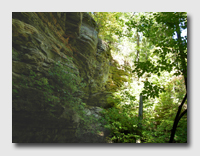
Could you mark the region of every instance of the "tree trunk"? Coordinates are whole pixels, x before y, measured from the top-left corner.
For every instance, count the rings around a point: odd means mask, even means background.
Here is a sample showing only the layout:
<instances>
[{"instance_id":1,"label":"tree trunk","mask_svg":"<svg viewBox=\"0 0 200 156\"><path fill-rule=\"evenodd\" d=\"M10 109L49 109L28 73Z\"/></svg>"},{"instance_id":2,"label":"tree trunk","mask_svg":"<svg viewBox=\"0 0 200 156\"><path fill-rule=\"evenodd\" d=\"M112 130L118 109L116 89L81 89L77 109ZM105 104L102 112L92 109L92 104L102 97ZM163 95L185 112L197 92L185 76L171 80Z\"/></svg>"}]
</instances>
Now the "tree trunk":
<instances>
[{"instance_id":1,"label":"tree trunk","mask_svg":"<svg viewBox=\"0 0 200 156\"><path fill-rule=\"evenodd\" d=\"M137 34L137 50L135 62L139 62L139 45L140 47L139 42L139 35L138 30L136 36Z\"/></svg>"},{"instance_id":2,"label":"tree trunk","mask_svg":"<svg viewBox=\"0 0 200 156\"><path fill-rule=\"evenodd\" d=\"M143 106L142 95L140 95L139 107L138 120L139 118L138 127L139 131L139 135L142 136L142 126L143 112ZM142 140L138 139L137 138L136 143L141 143L141 141Z\"/></svg>"},{"instance_id":3,"label":"tree trunk","mask_svg":"<svg viewBox=\"0 0 200 156\"><path fill-rule=\"evenodd\" d=\"M178 111L175 118L172 130L171 131L171 135L169 143L173 143L174 139L175 132L179 121L186 112L187 114L187 109L179 116L180 113L183 105L187 98L187 65L185 59L186 58L184 53L183 46L181 38L181 31L179 26L177 23L176 28L177 38L179 47L179 51L181 58L181 66L183 70L182 69L182 73L184 77L186 90L186 94L181 104L178 109Z\"/></svg>"},{"instance_id":4,"label":"tree trunk","mask_svg":"<svg viewBox=\"0 0 200 156\"><path fill-rule=\"evenodd\" d=\"M179 115L181 111L182 107L185 102L187 98L187 92L181 104L178 109L174 122L173 127L171 131L171 135L169 143L173 143L174 139L175 132L179 121L182 117L187 111L187 108L184 112L183 111L179 117Z\"/></svg>"}]
</instances>

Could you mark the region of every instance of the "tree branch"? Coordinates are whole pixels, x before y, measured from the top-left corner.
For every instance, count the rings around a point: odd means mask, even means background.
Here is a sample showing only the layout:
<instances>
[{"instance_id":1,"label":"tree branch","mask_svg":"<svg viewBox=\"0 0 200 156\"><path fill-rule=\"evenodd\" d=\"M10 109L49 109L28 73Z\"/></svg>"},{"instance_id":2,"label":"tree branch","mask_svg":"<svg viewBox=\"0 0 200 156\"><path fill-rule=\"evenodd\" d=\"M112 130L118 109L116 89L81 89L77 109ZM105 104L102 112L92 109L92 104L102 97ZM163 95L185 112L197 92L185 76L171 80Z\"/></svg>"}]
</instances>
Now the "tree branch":
<instances>
[{"instance_id":1,"label":"tree branch","mask_svg":"<svg viewBox=\"0 0 200 156\"><path fill-rule=\"evenodd\" d=\"M179 121L183 115L187 112L187 109L179 116L180 113L183 105L185 102L187 98L187 92L184 98L181 103L181 104L178 109L174 122L173 127L171 131L171 136L169 142L169 143L173 143L174 139L175 132Z\"/></svg>"},{"instance_id":2,"label":"tree branch","mask_svg":"<svg viewBox=\"0 0 200 156\"><path fill-rule=\"evenodd\" d=\"M183 115L187 113L187 109L183 111L178 119L178 123L180 119L181 119Z\"/></svg>"}]
</instances>

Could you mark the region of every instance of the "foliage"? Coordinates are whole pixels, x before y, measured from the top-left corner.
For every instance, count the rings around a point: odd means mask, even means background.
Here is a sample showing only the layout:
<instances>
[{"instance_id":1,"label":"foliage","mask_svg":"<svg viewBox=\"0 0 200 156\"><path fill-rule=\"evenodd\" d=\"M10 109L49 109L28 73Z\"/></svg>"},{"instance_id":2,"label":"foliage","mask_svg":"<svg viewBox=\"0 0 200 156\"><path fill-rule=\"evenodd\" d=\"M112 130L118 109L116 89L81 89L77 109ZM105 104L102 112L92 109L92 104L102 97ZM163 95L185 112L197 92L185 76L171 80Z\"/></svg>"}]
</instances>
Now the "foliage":
<instances>
[{"instance_id":1,"label":"foliage","mask_svg":"<svg viewBox=\"0 0 200 156\"><path fill-rule=\"evenodd\" d=\"M49 71L50 78L51 80L51 84L50 84L54 91L60 98L63 104L68 105L70 104L73 107L75 107L74 103L79 103L80 100L77 97L78 92L80 91L83 86L84 88L84 84L81 83L81 79L72 71L74 70L70 68L66 66L67 67L63 67L63 66L59 61L57 65L56 63Z\"/></svg>"},{"instance_id":2,"label":"foliage","mask_svg":"<svg viewBox=\"0 0 200 156\"><path fill-rule=\"evenodd\" d=\"M82 88L86 85L82 81L75 69L69 68L67 63L62 63L58 61L58 62L52 65L46 73L45 75L41 75L39 72L35 72L31 69L28 76L22 75L23 79L19 84L24 87L35 88L42 91L43 95L41 95L44 100L44 105L46 105L46 111L49 113L50 117L59 118L62 112L59 113L58 109L61 107L65 109L64 114L69 118L74 118L79 123L79 127L77 131L77 137L86 132L90 132L97 133L100 127L96 124L98 119L93 116L87 116L85 110L86 104L82 102L81 98L83 95ZM14 96L18 96L18 89L13 89Z\"/></svg>"},{"instance_id":3,"label":"foliage","mask_svg":"<svg viewBox=\"0 0 200 156\"><path fill-rule=\"evenodd\" d=\"M154 142L160 143L169 141L171 130L176 114L178 106L181 102L186 92L187 76L187 36L181 35L181 32L187 28L187 14L182 12L176 12L166 13L162 12L154 13L149 13L125 13L119 18L120 20L114 22L120 23L123 29L116 29L116 33L113 33L118 40L113 41L117 43L115 46L122 47L126 46L130 42L134 45L132 50L127 56L126 52L127 48L118 48L123 52L119 56L126 58L131 57L134 62L132 72L134 77L131 79L134 81L138 81L138 86L134 83L132 83L129 89L124 89L115 95L117 106L105 111L105 117L108 122L109 120L107 127L112 131L112 140L115 142L125 142L124 138L127 138L128 134L135 135L137 128L133 130L132 127L125 125L131 120L136 121L138 112L137 106L139 102L135 98L131 99L123 93L127 92L130 95L136 95L132 90L138 91L141 82L143 84L142 95L144 95L144 112L142 127L142 133L141 137L142 141L147 143ZM175 137L175 142L187 142L187 116L184 116L178 125ZM184 106L182 112L188 108ZM126 106L131 106L131 109L124 107ZM134 140L128 139L129 143ZM116 55L118 53L112 53ZM124 133L125 130L128 133Z\"/></svg>"},{"instance_id":4,"label":"foliage","mask_svg":"<svg viewBox=\"0 0 200 156\"><path fill-rule=\"evenodd\" d=\"M160 12L156 13L148 13L141 15L139 21L134 19L130 20L126 23L127 26L136 28L140 32L155 46L155 48L151 56L152 59L148 59L144 62L140 62L136 63L136 66L134 72L138 73L138 76L141 77L145 73L152 73L156 74L160 76L162 71L169 71L167 72L175 71L174 75L180 75L184 76L185 85L187 90L187 36L181 35L181 32L187 28L187 13L183 12ZM170 142L173 142L175 131L180 118L185 114L187 110L180 114L185 98L184 98L182 103L179 108L175 119L171 133ZM147 93L150 97L154 97L159 95L159 91L158 87L152 88L153 84L147 82L145 83L149 85L144 85L144 89L142 94ZM149 91L153 89L152 93ZM187 94L184 96L187 97Z\"/></svg>"},{"instance_id":5,"label":"foliage","mask_svg":"<svg viewBox=\"0 0 200 156\"><path fill-rule=\"evenodd\" d=\"M136 116L133 116L133 112L130 110L132 110L134 106L132 105L124 105L119 108L115 108L115 107L107 109L102 112L104 114L104 118L107 124L106 123L105 128L109 129L111 131L110 138L113 142L118 143L135 143L136 139L136 138L140 137L137 134L137 128L138 120Z\"/></svg>"},{"instance_id":6,"label":"foliage","mask_svg":"<svg viewBox=\"0 0 200 156\"><path fill-rule=\"evenodd\" d=\"M54 65L54 67L49 70L49 74L51 78L53 87L53 90L56 91L56 96L58 96L60 100L60 104L61 102L67 108L69 115L75 114L77 115L76 117L79 121L79 127L77 131L77 136L80 137L84 133L90 132L94 133L98 132L100 127L96 124L98 119L93 116L87 116L85 111L86 105L86 104L82 102L81 98L83 95L82 89L86 84L82 82L82 80L76 72L75 74L75 70L68 67L64 67L59 61L58 64Z\"/></svg>"},{"instance_id":7,"label":"foliage","mask_svg":"<svg viewBox=\"0 0 200 156\"><path fill-rule=\"evenodd\" d=\"M50 107L49 111L53 117L56 117L55 111L55 107L59 104L66 108L68 115L77 114L80 124L78 132L79 136L88 132L98 132L99 128L99 122L106 125L105 128L109 129L111 133L110 137L113 142L120 143L135 143L139 137L143 143L164 143L169 142L170 135L179 105L187 91L187 36L182 36L181 32L187 28L187 14L183 12L133 13L107 12L91 12L90 15L97 21L99 28L99 36L108 43L114 52L113 58L123 58L124 65L126 61L127 67L119 70L123 72L128 70L129 76L128 87L122 86L120 90L107 98L107 102L113 104L111 108L103 110L102 114L103 118L98 119L93 116L87 116L85 110L86 104L82 102L81 97L84 96L81 90L85 85L76 72L65 63L58 62L50 68L46 75L41 75L30 70L29 78L24 77L23 85L27 87L33 87L45 92L45 101ZM180 143L187 142L187 117L185 114L178 124L174 139L175 142ZM135 97L139 97L140 92L144 96L143 105L143 112L142 129L138 129L138 112L139 100ZM13 56L17 61L21 54L14 50ZM14 96L17 96L18 90L14 87L13 92ZM187 109L187 105L184 105L181 114ZM116 81L119 81L119 77L115 76ZM123 85L121 81L120 86Z\"/></svg>"},{"instance_id":8,"label":"foliage","mask_svg":"<svg viewBox=\"0 0 200 156\"><path fill-rule=\"evenodd\" d=\"M178 106L178 105L181 101L182 100L185 93L185 87L183 77L174 77L172 80L165 85L165 92L161 93L160 94L154 109L153 113L149 114L150 113L146 112L143 114L146 116L143 122L144 122L143 139L147 142L157 142L159 143L164 142L168 142L171 133L171 129L173 125L174 118L175 118ZM187 142L187 116L185 116L180 122L177 131L176 130L175 142ZM177 92L178 88L180 90Z\"/></svg>"},{"instance_id":9,"label":"foliage","mask_svg":"<svg viewBox=\"0 0 200 156\"><path fill-rule=\"evenodd\" d=\"M106 126L111 132L111 141L118 143L123 143L127 142L131 143L135 143L139 137L143 143L167 143L169 140L173 123L176 113L178 104L182 99L185 93L184 82L183 77L173 77L172 80L165 84L165 92L161 93L158 98L151 98L144 100L143 115L141 135L138 126L138 105L139 101L134 96L130 95L130 92L122 90L115 94L114 99L116 103L116 106L103 111L104 120L106 121ZM181 120L178 126L175 137L175 142L180 143L187 142L187 116L184 116ZM176 91L179 89L179 92Z\"/></svg>"},{"instance_id":10,"label":"foliage","mask_svg":"<svg viewBox=\"0 0 200 156\"><path fill-rule=\"evenodd\" d=\"M140 78L144 73L152 73L160 75L162 71L166 71L170 72L173 70L175 71L175 75L179 75L182 74L186 79L187 77L187 37L181 37L181 31L187 28L187 13L166 13L147 13L140 16L139 24L134 18L126 23L127 26L137 28L140 33L141 31L143 35L147 38L149 42L153 44L155 47L151 56L152 59L148 59L144 62L135 63L136 68L132 71L137 73ZM145 85L145 90L149 91L152 85ZM175 33L178 37L173 37ZM158 91L154 94L158 95ZM149 95L153 96L153 93Z\"/></svg>"},{"instance_id":11,"label":"foliage","mask_svg":"<svg viewBox=\"0 0 200 156\"><path fill-rule=\"evenodd\" d=\"M122 30L123 20L121 18L123 14L122 12L93 12L89 13L94 19L97 22L99 30L99 37L100 37L105 41L109 42L113 42L117 41L117 35L116 37L115 32L123 31ZM115 33L110 33L113 32Z\"/></svg>"},{"instance_id":12,"label":"foliage","mask_svg":"<svg viewBox=\"0 0 200 156\"><path fill-rule=\"evenodd\" d=\"M118 47L118 46L120 43L120 39L122 32L123 34L124 28L124 22L123 18L124 18L129 15L128 14L123 12L89 12L89 13L94 19L97 22L99 31L99 35L98 36L103 40L107 42L112 51L120 51Z\"/></svg>"}]
</instances>

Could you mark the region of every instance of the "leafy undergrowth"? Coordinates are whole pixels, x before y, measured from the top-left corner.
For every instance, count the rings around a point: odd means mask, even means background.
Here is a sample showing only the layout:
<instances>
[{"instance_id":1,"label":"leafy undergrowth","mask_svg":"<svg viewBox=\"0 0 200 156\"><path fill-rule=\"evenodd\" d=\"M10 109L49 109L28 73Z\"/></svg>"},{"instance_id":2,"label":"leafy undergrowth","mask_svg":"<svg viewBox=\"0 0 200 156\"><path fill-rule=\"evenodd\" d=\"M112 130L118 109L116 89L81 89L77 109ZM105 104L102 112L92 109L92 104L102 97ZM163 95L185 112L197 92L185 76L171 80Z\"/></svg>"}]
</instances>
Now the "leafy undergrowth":
<instances>
[{"instance_id":1,"label":"leafy undergrowth","mask_svg":"<svg viewBox=\"0 0 200 156\"><path fill-rule=\"evenodd\" d=\"M178 107L184 94L184 87L183 78L175 78L165 85L165 92L159 94L159 98L147 98L143 100L143 116L142 125L139 129L138 116L138 109L139 103L134 96L133 97L129 91L120 90L118 94L115 94L114 99L115 104L113 108L104 109L102 113L104 118L104 123L106 123L105 128L109 129L111 133L110 137L113 143L136 143L136 140L140 139L142 143L168 143L170 138L171 132ZM184 115L181 119L179 123L175 134L174 141L176 143L187 143L187 115ZM178 84L177 89L179 89L179 92L175 92L174 88L174 84Z\"/></svg>"},{"instance_id":2,"label":"leafy undergrowth","mask_svg":"<svg viewBox=\"0 0 200 156\"><path fill-rule=\"evenodd\" d=\"M106 128L110 130L110 139L115 143L136 143L136 140L139 139L141 140L141 143L168 143L171 134L171 130L173 125L173 118L168 120L158 120L156 121L153 117L151 120L151 116L149 113L149 118L145 119L143 119L142 124L142 129L139 129L138 124L138 116L133 113L134 112L128 111L130 110L132 106L130 105L125 105L120 108L110 108L106 110L103 110L104 123L107 123L105 127ZM187 119L185 116L180 122L176 131L175 140L174 142L179 143L183 143L187 142Z\"/></svg>"},{"instance_id":3,"label":"leafy undergrowth","mask_svg":"<svg viewBox=\"0 0 200 156\"><path fill-rule=\"evenodd\" d=\"M125 105L120 108L110 108L102 112L104 117L105 121L107 121L105 128L109 129L111 132L110 136L112 141L115 143L135 143L136 139L140 136L136 134L139 132L137 130L137 126L138 120L136 116L132 116L132 114L128 112L127 113L128 106L129 108L132 106L128 105Z\"/></svg>"}]
</instances>

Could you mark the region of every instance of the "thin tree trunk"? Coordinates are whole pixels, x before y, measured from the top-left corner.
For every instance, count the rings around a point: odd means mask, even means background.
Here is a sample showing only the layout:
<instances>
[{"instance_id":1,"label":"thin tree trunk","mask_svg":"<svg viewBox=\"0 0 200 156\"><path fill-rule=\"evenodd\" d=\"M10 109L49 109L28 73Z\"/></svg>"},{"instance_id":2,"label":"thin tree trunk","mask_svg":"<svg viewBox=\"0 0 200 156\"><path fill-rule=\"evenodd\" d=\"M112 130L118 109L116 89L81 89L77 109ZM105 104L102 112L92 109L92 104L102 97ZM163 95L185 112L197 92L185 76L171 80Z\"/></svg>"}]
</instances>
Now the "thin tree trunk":
<instances>
[{"instance_id":1,"label":"thin tree trunk","mask_svg":"<svg viewBox=\"0 0 200 156\"><path fill-rule=\"evenodd\" d=\"M182 40L181 39L181 31L179 25L176 25L177 29L176 28L177 37L179 48L179 50L181 58L181 66L183 70L182 72L184 77L186 89L187 92L187 64L185 60L185 58L187 58L186 54L184 53Z\"/></svg>"},{"instance_id":2,"label":"thin tree trunk","mask_svg":"<svg viewBox=\"0 0 200 156\"><path fill-rule=\"evenodd\" d=\"M185 102L187 98L187 92L183 100L182 101L182 102L178 109L174 122L173 127L171 131L171 135L169 143L173 143L174 139L174 137L179 120L183 117L182 116L187 112L187 108L183 113L182 112L180 116L180 114L182 107Z\"/></svg>"},{"instance_id":3,"label":"thin tree trunk","mask_svg":"<svg viewBox=\"0 0 200 156\"><path fill-rule=\"evenodd\" d=\"M140 47L139 40L139 34L137 30L137 50L136 57L135 61L138 62L139 62L139 45Z\"/></svg>"},{"instance_id":4,"label":"thin tree trunk","mask_svg":"<svg viewBox=\"0 0 200 156\"><path fill-rule=\"evenodd\" d=\"M187 108L184 112L183 111L179 117L179 115L181 111L183 105L187 98L187 67L185 59L185 53L184 55L183 45L181 39L181 31L179 26L177 23L176 28L176 30L179 47L179 50L181 58L181 66L183 70L182 72L184 77L186 90L186 94L181 104L178 109L178 111L175 118L172 130L171 131L171 135L169 143L173 143L174 139L175 132L179 121L186 112L187 114Z\"/></svg>"},{"instance_id":5,"label":"thin tree trunk","mask_svg":"<svg viewBox=\"0 0 200 156\"><path fill-rule=\"evenodd\" d=\"M139 122L138 123L139 135L142 136L142 126L143 112L143 106L142 95L140 95L139 108L138 116ZM137 138L136 143L141 143L141 141L142 140L138 139Z\"/></svg>"}]
</instances>

